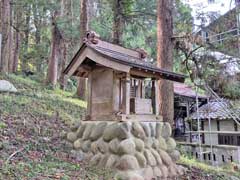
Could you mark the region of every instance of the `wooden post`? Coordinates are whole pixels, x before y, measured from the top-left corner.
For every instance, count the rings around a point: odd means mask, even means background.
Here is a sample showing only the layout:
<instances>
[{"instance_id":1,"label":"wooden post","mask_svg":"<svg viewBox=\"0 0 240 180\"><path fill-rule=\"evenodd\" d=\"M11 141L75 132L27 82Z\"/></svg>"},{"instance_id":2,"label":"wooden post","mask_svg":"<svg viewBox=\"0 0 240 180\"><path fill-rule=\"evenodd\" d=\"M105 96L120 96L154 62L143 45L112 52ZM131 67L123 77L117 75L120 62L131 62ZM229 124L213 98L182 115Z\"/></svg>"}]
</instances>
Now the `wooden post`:
<instances>
[{"instance_id":1,"label":"wooden post","mask_svg":"<svg viewBox=\"0 0 240 180\"><path fill-rule=\"evenodd\" d=\"M158 84L158 80L155 80L155 114L158 115L159 115L159 91Z\"/></svg>"},{"instance_id":2,"label":"wooden post","mask_svg":"<svg viewBox=\"0 0 240 180\"><path fill-rule=\"evenodd\" d=\"M88 84L87 89L88 87L87 91L88 89L88 96L87 101L88 99L87 106L87 114L91 119L91 113L92 103L91 105L92 99L92 73L90 72L88 76L88 82L87 80Z\"/></svg>"},{"instance_id":3,"label":"wooden post","mask_svg":"<svg viewBox=\"0 0 240 180\"><path fill-rule=\"evenodd\" d=\"M124 114L129 115L130 113L130 92L131 94L130 90L131 86L130 88L130 75L131 74L127 73L125 78L123 82L122 83L122 96L123 94L122 101L122 109Z\"/></svg>"},{"instance_id":4,"label":"wooden post","mask_svg":"<svg viewBox=\"0 0 240 180\"><path fill-rule=\"evenodd\" d=\"M126 99L125 104L125 114L128 115L130 114L130 75L131 74L127 73L125 84L126 84L125 87L126 85L125 92L126 95L125 96Z\"/></svg>"},{"instance_id":5,"label":"wooden post","mask_svg":"<svg viewBox=\"0 0 240 180\"><path fill-rule=\"evenodd\" d=\"M186 112L187 110L187 118L189 118L190 112L190 108L189 101L187 101Z\"/></svg>"},{"instance_id":6,"label":"wooden post","mask_svg":"<svg viewBox=\"0 0 240 180\"><path fill-rule=\"evenodd\" d=\"M139 79L137 82L137 88L136 97L141 98L142 98L142 80Z\"/></svg>"},{"instance_id":7,"label":"wooden post","mask_svg":"<svg viewBox=\"0 0 240 180\"><path fill-rule=\"evenodd\" d=\"M145 81L142 81L142 98L145 98Z\"/></svg>"},{"instance_id":8,"label":"wooden post","mask_svg":"<svg viewBox=\"0 0 240 180\"><path fill-rule=\"evenodd\" d=\"M151 96L152 104L153 114L156 114L156 103L155 92L156 94L155 89L155 80L156 79L152 78L152 82L150 83L152 83L151 92Z\"/></svg>"},{"instance_id":9,"label":"wooden post","mask_svg":"<svg viewBox=\"0 0 240 180\"><path fill-rule=\"evenodd\" d=\"M121 112L122 108L122 80L123 79L119 78L119 82L120 80L119 85L119 109Z\"/></svg>"}]
</instances>

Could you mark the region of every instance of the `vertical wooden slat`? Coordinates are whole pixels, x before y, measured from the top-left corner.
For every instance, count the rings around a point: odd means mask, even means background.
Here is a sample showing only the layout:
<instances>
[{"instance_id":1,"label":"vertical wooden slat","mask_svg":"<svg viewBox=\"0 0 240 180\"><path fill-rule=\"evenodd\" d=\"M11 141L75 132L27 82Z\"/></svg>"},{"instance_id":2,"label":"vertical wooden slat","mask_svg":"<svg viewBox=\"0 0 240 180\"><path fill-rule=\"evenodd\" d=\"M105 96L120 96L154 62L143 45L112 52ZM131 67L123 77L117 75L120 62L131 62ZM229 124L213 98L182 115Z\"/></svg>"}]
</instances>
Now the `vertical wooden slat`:
<instances>
[{"instance_id":1,"label":"vertical wooden slat","mask_svg":"<svg viewBox=\"0 0 240 180\"><path fill-rule=\"evenodd\" d=\"M159 115L159 103L160 105L159 100L159 91L158 84L158 80L155 80L155 112L156 110L155 114L158 115Z\"/></svg>"}]
</instances>

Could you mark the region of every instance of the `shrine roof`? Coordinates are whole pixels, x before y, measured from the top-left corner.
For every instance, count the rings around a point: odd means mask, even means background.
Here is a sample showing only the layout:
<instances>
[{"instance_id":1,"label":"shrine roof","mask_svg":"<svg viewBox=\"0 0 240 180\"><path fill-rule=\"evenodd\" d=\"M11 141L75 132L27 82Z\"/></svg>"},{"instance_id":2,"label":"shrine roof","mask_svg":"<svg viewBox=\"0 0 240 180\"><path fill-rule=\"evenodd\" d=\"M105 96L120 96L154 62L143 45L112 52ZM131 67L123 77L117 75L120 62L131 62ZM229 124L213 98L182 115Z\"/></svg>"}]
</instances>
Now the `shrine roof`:
<instances>
[{"instance_id":1,"label":"shrine roof","mask_svg":"<svg viewBox=\"0 0 240 180\"><path fill-rule=\"evenodd\" d=\"M78 60L79 55L84 51L84 49L88 48L95 52L96 54L105 58L111 61L128 66L132 69L136 69L140 71L143 71L151 73L155 75L159 75L161 78L179 82L184 82L186 76L184 75L169 71L158 67L150 62L146 52L142 49L130 49L111 43L102 40L96 37L95 35L89 34L87 38L84 39L84 43L83 43L78 51L71 61L70 63L64 71L65 74L69 74L68 73L73 66Z\"/></svg>"}]
</instances>

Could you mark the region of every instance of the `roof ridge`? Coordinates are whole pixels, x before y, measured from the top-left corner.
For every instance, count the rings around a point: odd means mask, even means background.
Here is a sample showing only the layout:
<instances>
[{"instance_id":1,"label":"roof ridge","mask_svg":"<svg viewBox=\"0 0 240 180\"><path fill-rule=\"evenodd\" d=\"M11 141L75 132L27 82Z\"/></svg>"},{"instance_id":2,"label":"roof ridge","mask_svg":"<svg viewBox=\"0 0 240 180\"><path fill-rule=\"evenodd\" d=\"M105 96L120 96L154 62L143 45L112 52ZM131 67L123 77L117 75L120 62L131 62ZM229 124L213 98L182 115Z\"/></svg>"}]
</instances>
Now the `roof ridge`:
<instances>
[{"instance_id":1,"label":"roof ridge","mask_svg":"<svg viewBox=\"0 0 240 180\"><path fill-rule=\"evenodd\" d=\"M134 57L136 58L143 59L147 57L147 52L143 49L139 48L135 49L125 47L121 45L112 43L101 39L99 35L96 32L92 31L88 31L85 38L84 37L84 42L90 44L101 47L105 47L103 48L114 50L112 49L117 49L119 50L115 52L117 52L130 55L130 54Z\"/></svg>"}]
</instances>

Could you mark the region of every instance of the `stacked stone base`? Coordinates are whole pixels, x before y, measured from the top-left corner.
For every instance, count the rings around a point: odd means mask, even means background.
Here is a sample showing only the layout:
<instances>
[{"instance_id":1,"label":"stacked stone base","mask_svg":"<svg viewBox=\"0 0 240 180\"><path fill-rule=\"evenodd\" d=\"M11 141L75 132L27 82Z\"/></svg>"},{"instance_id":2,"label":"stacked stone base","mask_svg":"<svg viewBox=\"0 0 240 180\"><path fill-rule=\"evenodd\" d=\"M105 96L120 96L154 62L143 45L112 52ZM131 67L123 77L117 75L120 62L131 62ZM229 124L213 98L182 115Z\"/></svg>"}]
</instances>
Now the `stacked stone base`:
<instances>
[{"instance_id":1,"label":"stacked stone base","mask_svg":"<svg viewBox=\"0 0 240 180\"><path fill-rule=\"evenodd\" d=\"M183 173L181 168L177 166L175 162L179 159L180 154L176 149L176 144L173 138L171 138L171 128L168 123L158 122L82 122L81 124L73 128L71 132L67 134L67 140L73 143L73 147L80 152L86 157L90 158L91 165L100 167L101 168L110 168L116 172L115 179L124 180L144 180L159 179L174 178Z\"/></svg>"}]
</instances>

